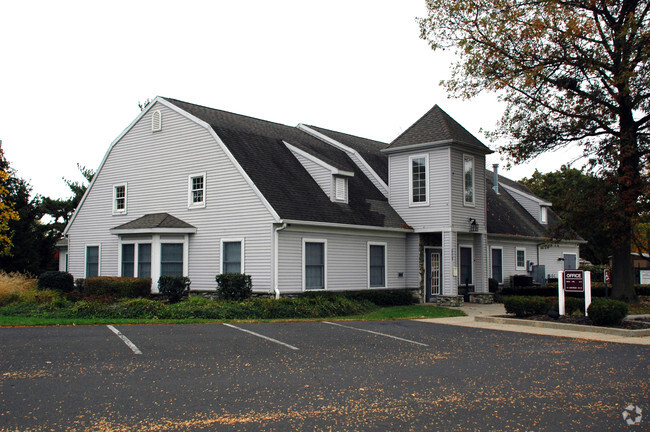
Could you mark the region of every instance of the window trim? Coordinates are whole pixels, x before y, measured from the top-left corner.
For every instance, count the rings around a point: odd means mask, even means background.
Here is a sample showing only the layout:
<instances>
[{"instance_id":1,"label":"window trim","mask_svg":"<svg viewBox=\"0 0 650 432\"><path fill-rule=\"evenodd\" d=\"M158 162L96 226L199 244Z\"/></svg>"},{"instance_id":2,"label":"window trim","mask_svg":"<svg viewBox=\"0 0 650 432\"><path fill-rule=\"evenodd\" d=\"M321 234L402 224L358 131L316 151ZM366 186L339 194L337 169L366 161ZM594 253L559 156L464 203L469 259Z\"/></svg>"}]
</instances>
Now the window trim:
<instances>
[{"instance_id":1,"label":"window trim","mask_svg":"<svg viewBox=\"0 0 650 432\"><path fill-rule=\"evenodd\" d=\"M302 238L302 262L301 266L302 280L302 291L322 291L327 290L327 274L328 270L327 247L327 239L317 238ZM306 243L319 243L323 244L324 257L323 264L324 268L323 281L323 288L318 288L310 289L306 288L306 258L305 254L306 250Z\"/></svg>"},{"instance_id":2,"label":"window trim","mask_svg":"<svg viewBox=\"0 0 650 432\"><path fill-rule=\"evenodd\" d=\"M504 277L503 270L504 266L503 265L503 247L501 246L491 246L490 249L490 275L492 279L494 279L493 268L493 258L492 251L495 250L500 250L501 252L501 280L496 282L500 283L498 284L503 284Z\"/></svg>"},{"instance_id":3,"label":"window trim","mask_svg":"<svg viewBox=\"0 0 650 432\"><path fill-rule=\"evenodd\" d=\"M188 175L188 209L202 208L206 208L207 194L207 176L206 172L197 173ZM198 203L193 203L193 197L192 180L199 177L203 177L203 198L202 202Z\"/></svg>"},{"instance_id":4,"label":"window trim","mask_svg":"<svg viewBox=\"0 0 650 432\"><path fill-rule=\"evenodd\" d=\"M545 206L540 206L540 220L541 224L547 224L548 220L548 208Z\"/></svg>"},{"instance_id":5,"label":"window trim","mask_svg":"<svg viewBox=\"0 0 650 432\"><path fill-rule=\"evenodd\" d=\"M123 183L113 184L113 192L112 213L114 215L126 215L128 207L128 183ZM124 209L117 209L117 187L124 187Z\"/></svg>"},{"instance_id":6,"label":"window trim","mask_svg":"<svg viewBox=\"0 0 650 432\"><path fill-rule=\"evenodd\" d=\"M86 244L84 248L84 278L87 278L88 262L88 256L87 252L89 247L98 247L98 253L97 276L101 276L101 243L96 243L98 244Z\"/></svg>"},{"instance_id":7,"label":"window trim","mask_svg":"<svg viewBox=\"0 0 650 432\"><path fill-rule=\"evenodd\" d=\"M462 159L462 169L463 187L462 191L463 195L463 205L467 207L475 207L476 187L476 180L475 157L468 154L463 154ZM472 202L466 200L466 188L467 188L465 172L465 160L469 158L472 162L471 173L472 171Z\"/></svg>"},{"instance_id":8,"label":"window trim","mask_svg":"<svg viewBox=\"0 0 650 432\"><path fill-rule=\"evenodd\" d=\"M219 274L224 274L224 243L234 243L239 242L241 246L240 251L240 269L242 274L246 273L245 272L245 238L241 237L242 238L224 238L220 240L220 263Z\"/></svg>"},{"instance_id":9,"label":"window trim","mask_svg":"<svg viewBox=\"0 0 650 432\"><path fill-rule=\"evenodd\" d=\"M464 282L465 281L461 282L462 268L462 264L461 249L470 249L470 278L469 285L472 286L474 285L474 267L473 263L474 259L473 245L467 244L458 244L458 286L464 286Z\"/></svg>"},{"instance_id":10,"label":"window trim","mask_svg":"<svg viewBox=\"0 0 650 432\"><path fill-rule=\"evenodd\" d=\"M526 271L527 270L526 265L527 252L526 248L522 247L516 247L515 250L515 269L519 271L520 270ZM524 255L524 260L523 258L524 263L523 266L519 266L518 263L518 255L519 251L523 251Z\"/></svg>"},{"instance_id":11,"label":"window trim","mask_svg":"<svg viewBox=\"0 0 650 432\"><path fill-rule=\"evenodd\" d=\"M409 175L408 179L409 191L409 207L417 207L428 206L430 199L429 176L429 153L424 153L426 154L421 154L409 156L409 164L408 171ZM426 200L422 202L413 202L413 159L419 159L424 157L425 161L424 163L425 167L425 188Z\"/></svg>"},{"instance_id":12,"label":"window trim","mask_svg":"<svg viewBox=\"0 0 650 432\"><path fill-rule=\"evenodd\" d=\"M388 288L388 262L387 264L388 259L387 242L368 241L367 244L367 288ZM376 285L371 285L370 274L370 250L371 246L384 246L383 266L384 264L384 283L382 286Z\"/></svg>"},{"instance_id":13,"label":"window trim","mask_svg":"<svg viewBox=\"0 0 650 432\"><path fill-rule=\"evenodd\" d=\"M151 278L151 271L153 264L153 239L124 240L120 239L118 246L118 276L123 278L123 256L122 249L123 245L130 244L134 245L134 263L133 261L134 268L133 273L135 277L144 277L140 275L140 257L139 246L147 244L150 246L150 276Z\"/></svg>"},{"instance_id":14,"label":"window trim","mask_svg":"<svg viewBox=\"0 0 650 432\"><path fill-rule=\"evenodd\" d=\"M172 244L182 244L182 276L188 276L187 272L188 266L188 245L185 240L171 239L160 238L158 245L159 249L158 262L156 263L158 266L158 277L162 276L162 268L163 264L162 255L162 251L163 245ZM153 267L153 261L152 264Z\"/></svg>"}]
</instances>

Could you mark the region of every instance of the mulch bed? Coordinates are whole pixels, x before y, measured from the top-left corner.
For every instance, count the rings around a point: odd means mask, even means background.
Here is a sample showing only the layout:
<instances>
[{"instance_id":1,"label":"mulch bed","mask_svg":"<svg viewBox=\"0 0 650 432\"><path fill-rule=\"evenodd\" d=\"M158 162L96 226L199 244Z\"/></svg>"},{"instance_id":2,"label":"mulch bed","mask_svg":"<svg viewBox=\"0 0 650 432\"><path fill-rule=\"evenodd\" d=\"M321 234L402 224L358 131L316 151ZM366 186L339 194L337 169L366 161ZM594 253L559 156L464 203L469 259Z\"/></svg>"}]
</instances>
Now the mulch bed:
<instances>
[{"instance_id":1,"label":"mulch bed","mask_svg":"<svg viewBox=\"0 0 650 432\"><path fill-rule=\"evenodd\" d=\"M557 318L553 318L547 315L536 315L518 319L526 319L540 321L557 322L561 323L585 325L594 325L589 317L581 316L569 316L565 315ZM650 321L646 320L625 320L619 325L611 325L606 327L625 329L631 330L646 329L650 328ZM506 317L512 318L512 316L508 316Z\"/></svg>"}]
</instances>

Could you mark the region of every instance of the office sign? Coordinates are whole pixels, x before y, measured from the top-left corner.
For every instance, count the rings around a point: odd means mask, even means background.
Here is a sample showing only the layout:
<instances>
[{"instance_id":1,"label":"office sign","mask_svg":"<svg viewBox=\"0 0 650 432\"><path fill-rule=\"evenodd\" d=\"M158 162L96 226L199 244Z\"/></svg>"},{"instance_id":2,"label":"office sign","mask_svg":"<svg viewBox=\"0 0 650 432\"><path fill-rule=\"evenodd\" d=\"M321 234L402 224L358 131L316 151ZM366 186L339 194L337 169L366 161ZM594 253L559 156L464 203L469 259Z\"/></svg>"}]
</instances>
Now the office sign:
<instances>
[{"instance_id":1,"label":"office sign","mask_svg":"<svg viewBox=\"0 0 650 432\"><path fill-rule=\"evenodd\" d=\"M564 287L564 291L569 292L584 292L584 272L581 270L565 270L563 275Z\"/></svg>"}]
</instances>

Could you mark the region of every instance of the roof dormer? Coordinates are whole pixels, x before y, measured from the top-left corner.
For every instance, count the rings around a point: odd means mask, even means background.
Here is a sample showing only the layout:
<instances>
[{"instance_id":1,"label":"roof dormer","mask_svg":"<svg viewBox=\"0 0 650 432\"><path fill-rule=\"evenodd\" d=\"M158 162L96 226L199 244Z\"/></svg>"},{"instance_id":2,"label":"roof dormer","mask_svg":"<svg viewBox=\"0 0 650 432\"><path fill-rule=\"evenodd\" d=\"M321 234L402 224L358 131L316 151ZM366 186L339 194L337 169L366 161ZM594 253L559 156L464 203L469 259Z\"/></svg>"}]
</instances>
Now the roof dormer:
<instances>
[{"instance_id":1,"label":"roof dormer","mask_svg":"<svg viewBox=\"0 0 650 432\"><path fill-rule=\"evenodd\" d=\"M348 203L348 178L354 176L353 172L335 166L326 162L314 155L296 147L286 142L283 142L287 147L329 198L332 202Z\"/></svg>"}]
</instances>

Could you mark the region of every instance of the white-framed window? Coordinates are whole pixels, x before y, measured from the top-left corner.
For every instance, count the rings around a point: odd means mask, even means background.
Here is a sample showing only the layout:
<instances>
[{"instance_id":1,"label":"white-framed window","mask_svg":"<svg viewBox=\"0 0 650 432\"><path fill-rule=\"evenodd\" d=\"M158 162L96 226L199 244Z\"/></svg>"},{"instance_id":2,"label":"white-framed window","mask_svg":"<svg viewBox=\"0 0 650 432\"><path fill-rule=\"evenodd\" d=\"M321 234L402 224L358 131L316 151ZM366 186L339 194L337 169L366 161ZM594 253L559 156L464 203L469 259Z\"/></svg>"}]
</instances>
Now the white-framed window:
<instances>
[{"instance_id":1,"label":"white-framed window","mask_svg":"<svg viewBox=\"0 0 650 432\"><path fill-rule=\"evenodd\" d=\"M344 177L334 176L334 201L343 202L348 203L348 179Z\"/></svg>"},{"instance_id":2,"label":"white-framed window","mask_svg":"<svg viewBox=\"0 0 650 432\"><path fill-rule=\"evenodd\" d=\"M578 261L577 254L573 253L564 253L563 256L564 270L577 270L579 266L578 265Z\"/></svg>"},{"instance_id":3,"label":"white-framed window","mask_svg":"<svg viewBox=\"0 0 650 432\"><path fill-rule=\"evenodd\" d=\"M118 184L113 186L113 214L127 214L127 195L128 189L126 183L122 184Z\"/></svg>"},{"instance_id":4,"label":"white-framed window","mask_svg":"<svg viewBox=\"0 0 650 432\"><path fill-rule=\"evenodd\" d=\"M221 239L221 269L220 273L244 273L244 239Z\"/></svg>"},{"instance_id":5,"label":"white-framed window","mask_svg":"<svg viewBox=\"0 0 650 432\"><path fill-rule=\"evenodd\" d=\"M460 266L460 274L459 285L473 285L473 251L471 246L459 246Z\"/></svg>"},{"instance_id":6,"label":"white-framed window","mask_svg":"<svg viewBox=\"0 0 650 432\"><path fill-rule=\"evenodd\" d=\"M423 155L414 155L409 157L409 202L410 206L421 206L429 204L429 186L428 175L429 157L427 153Z\"/></svg>"},{"instance_id":7,"label":"white-framed window","mask_svg":"<svg viewBox=\"0 0 650 432\"><path fill-rule=\"evenodd\" d=\"M101 254L101 249L100 245L86 245L85 258L85 269L84 278L92 277L100 276Z\"/></svg>"},{"instance_id":8,"label":"white-framed window","mask_svg":"<svg viewBox=\"0 0 650 432\"><path fill-rule=\"evenodd\" d=\"M160 266L160 276L183 276L184 270L184 243L166 243L161 243Z\"/></svg>"},{"instance_id":9,"label":"white-framed window","mask_svg":"<svg viewBox=\"0 0 650 432\"><path fill-rule=\"evenodd\" d=\"M201 208L205 207L206 203L206 172L188 176L188 208Z\"/></svg>"},{"instance_id":10,"label":"white-framed window","mask_svg":"<svg viewBox=\"0 0 650 432\"><path fill-rule=\"evenodd\" d=\"M152 244L150 243L123 242L125 243L121 243L120 254L120 276L125 277L151 277L151 261L152 257L151 250Z\"/></svg>"},{"instance_id":11,"label":"white-framed window","mask_svg":"<svg viewBox=\"0 0 650 432\"><path fill-rule=\"evenodd\" d=\"M499 283L503 283L503 249L500 247L491 247L491 275L492 279L495 279Z\"/></svg>"},{"instance_id":12,"label":"white-framed window","mask_svg":"<svg viewBox=\"0 0 650 432\"><path fill-rule=\"evenodd\" d=\"M387 271L386 258L387 244L379 242L368 242L367 252L368 260L368 286L372 288L383 288L387 286Z\"/></svg>"},{"instance_id":13,"label":"white-framed window","mask_svg":"<svg viewBox=\"0 0 650 432\"><path fill-rule=\"evenodd\" d=\"M323 239L303 239L303 290L311 290L326 289L327 283L327 241Z\"/></svg>"},{"instance_id":14,"label":"white-framed window","mask_svg":"<svg viewBox=\"0 0 650 432\"><path fill-rule=\"evenodd\" d=\"M515 261L516 270L526 270L526 249L517 247L516 250L515 259L516 263Z\"/></svg>"},{"instance_id":15,"label":"white-framed window","mask_svg":"<svg viewBox=\"0 0 650 432\"><path fill-rule=\"evenodd\" d=\"M540 219L542 224L546 224L548 219L548 210L546 206L541 206L540 209Z\"/></svg>"},{"instance_id":16,"label":"white-framed window","mask_svg":"<svg viewBox=\"0 0 650 432\"><path fill-rule=\"evenodd\" d=\"M467 155L463 155L463 193L464 205L469 206L475 206L475 187L474 183L475 181L474 168L474 157Z\"/></svg>"},{"instance_id":17,"label":"white-framed window","mask_svg":"<svg viewBox=\"0 0 650 432\"><path fill-rule=\"evenodd\" d=\"M154 132L162 130L162 115L160 110L156 110L152 112L152 118L151 116L152 122L151 127Z\"/></svg>"}]
</instances>

